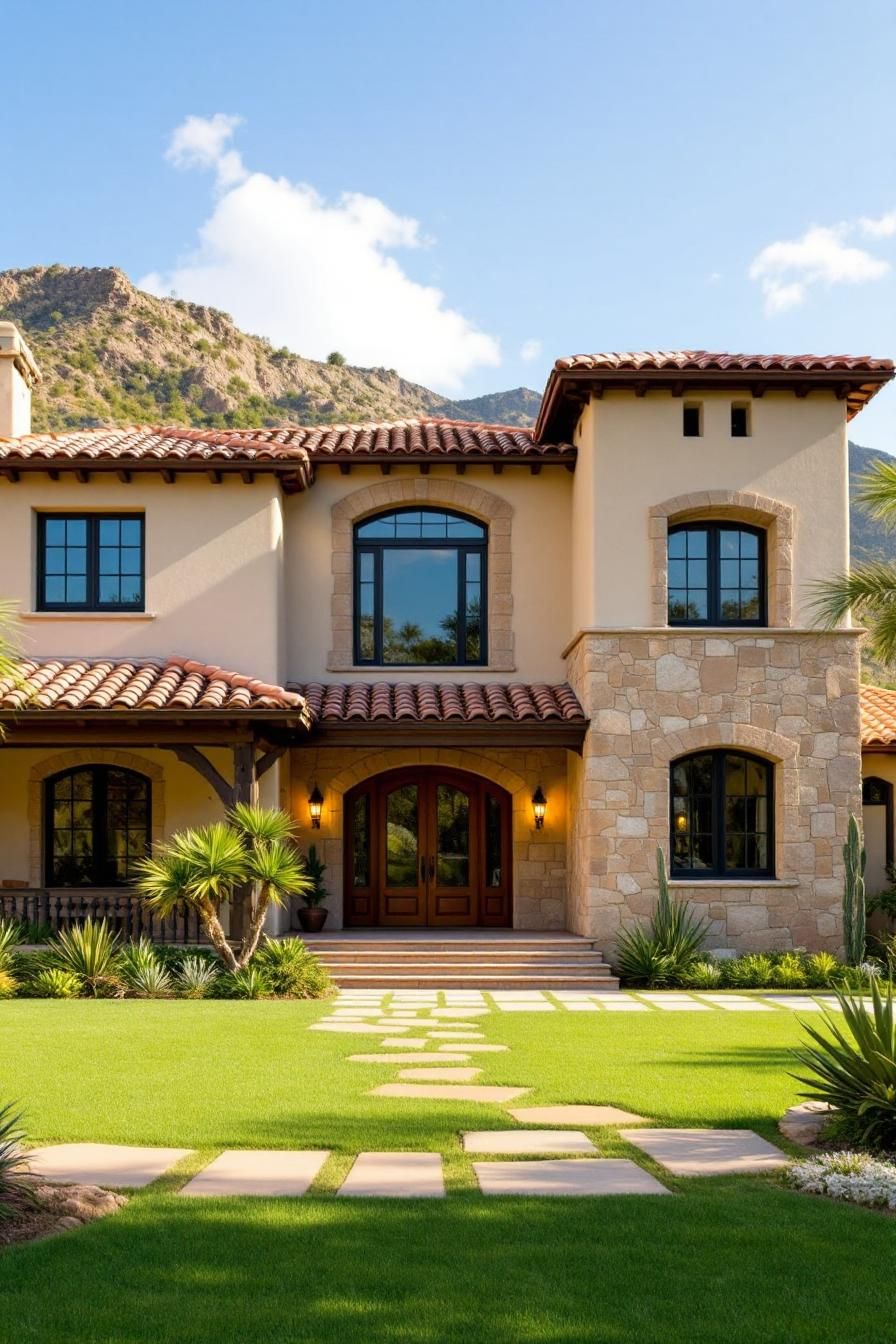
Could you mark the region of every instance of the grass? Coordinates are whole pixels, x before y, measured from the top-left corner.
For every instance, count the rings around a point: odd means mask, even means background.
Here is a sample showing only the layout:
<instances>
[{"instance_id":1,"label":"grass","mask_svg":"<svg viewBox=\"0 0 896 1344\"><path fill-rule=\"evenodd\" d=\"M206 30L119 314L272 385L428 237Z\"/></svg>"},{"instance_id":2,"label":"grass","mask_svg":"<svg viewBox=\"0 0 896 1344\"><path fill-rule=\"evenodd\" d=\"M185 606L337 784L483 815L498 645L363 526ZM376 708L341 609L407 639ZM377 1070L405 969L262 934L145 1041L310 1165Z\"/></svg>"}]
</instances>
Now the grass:
<instances>
[{"instance_id":1,"label":"grass","mask_svg":"<svg viewBox=\"0 0 896 1344\"><path fill-rule=\"evenodd\" d=\"M487 1200L476 1192L469 1160L460 1152L459 1130L507 1126L499 1108L385 1100L364 1095L375 1083L395 1079L395 1068L342 1062L347 1055L378 1049L379 1038L305 1031L328 1007L314 1003L16 1001L0 1006L0 1072L4 1093L22 1102L34 1141L97 1140L193 1146L196 1153L112 1218L52 1241L12 1250L0 1259L0 1336L31 1344L287 1344L478 1341L580 1344L852 1343L893 1341L885 1268L894 1254L894 1219L786 1191L772 1178L672 1180L608 1130L593 1131L602 1154L636 1156L680 1196L675 1199ZM742 1125L776 1138L775 1120L797 1097L789 1053L801 1037L796 1014L573 1014L492 1014L480 1020L488 1038L511 1046L508 1053L476 1057L484 1081L531 1086L523 1105L565 1101L614 1103L673 1125ZM181 1201L173 1192L215 1152L237 1146L330 1148L332 1156L306 1199ZM432 1149L444 1153L450 1198L435 1202L341 1201L332 1196L355 1153L379 1149Z\"/></svg>"}]
</instances>

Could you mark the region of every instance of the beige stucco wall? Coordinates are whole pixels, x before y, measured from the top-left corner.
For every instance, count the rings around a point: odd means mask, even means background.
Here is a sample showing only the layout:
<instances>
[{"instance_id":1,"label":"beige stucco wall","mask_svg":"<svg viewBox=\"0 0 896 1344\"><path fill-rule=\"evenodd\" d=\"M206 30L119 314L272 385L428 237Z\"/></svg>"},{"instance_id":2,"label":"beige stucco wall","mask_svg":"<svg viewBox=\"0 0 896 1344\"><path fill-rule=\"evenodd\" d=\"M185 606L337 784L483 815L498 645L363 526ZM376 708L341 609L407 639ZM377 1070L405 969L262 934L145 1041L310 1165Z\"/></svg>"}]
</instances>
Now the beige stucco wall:
<instances>
[{"instance_id":1,"label":"beige stucco wall","mask_svg":"<svg viewBox=\"0 0 896 1344\"><path fill-rule=\"evenodd\" d=\"M395 504L420 502L429 506L463 508L454 491L457 485L474 500L478 491L510 504L510 545L513 658L496 676L495 670L463 668L462 677L472 680L560 681L564 675L562 652L571 634L570 576L572 561L569 523L573 475L561 468L546 468L535 478L526 467L508 467L498 476L489 469L470 466L461 477L449 467L435 467L424 478L417 467L396 468L385 478L378 468L356 468L346 477L331 469L320 470L312 490L286 500L287 663L291 680L326 680L437 680L459 675L448 668L403 670L391 667L381 674L366 668L354 672L327 665L334 646L331 607L333 580L333 504L373 485L383 485L395 495Z\"/></svg>"},{"instance_id":2,"label":"beige stucco wall","mask_svg":"<svg viewBox=\"0 0 896 1344\"><path fill-rule=\"evenodd\" d=\"M864 837L867 854L866 888L870 897L888 885L886 873L886 844L887 808L876 805L863 809ZM882 779L891 784L896 800L896 755L883 752L875 753L863 753L863 778L874 777ZM889 920L878 912L869 920L869 932L889 932L893 929Z\"/></svg>"},{"instance_id":3,"label":"beige stucco wall","mask_svg":"<svg viewBox=\"0 0 896 1344\"><path fill-rule=\"evenodd\" d=\"M249 486L230 476L215 486L205 477L180 476L168 485L157 474L135 475L129 485L103 474L82 485L69 475L54 482L42 474L24 475L16 485L0 481L0 534L3 538L3 597L17 601L22 615L22 642L25 655L187 656L277 683L285 673L283 653L282 498L273 477L259 477ZM146 520L146 614L105 616L35 613L37 511L81 511L144 511Z\"/></svg>"},{"instance_id":4,"label":"beige stucco wall","mask_svg":"<svg viewBox=\"0 0 896 1344\"><path fill-rule=\"evenodd\" d=\"M747 439L730 437L730 403L751 400L739 393L705 392L688 399L703 402L703 435L697 439L682 436L682 399L658 390L640 398L629 392L613 391L591 402L580 424L579 458L574 479L573 527L576 561L593 572L573 578L575 628L649 627L655 623L651 606L652 568L648 511L663 500L695 492L721 490L758 494L795 507L793 624L809 625L808 583L843 570L848 562L847 443L844 402L820 391L799 399L791 392L772 392L751 401L752 434Z\"/></svg>"},{"instance_id":5,"label":"beige stucco wall","mask_svg":"<svg viewBox=\"0 0 896 1344\"><path fill-rule=\"evenodd\" d=\"M329 929L343 925L343 828L344 796L355 784L384 771L408 765L439 765L471 772L497 783L512 795L513 926L525 929L562 929L567 927L567 825L566 750L489 750L442 748L383 748L320 747L294 750L290 753L289 807L300 828L303 844L313 841L327 864ZM310 831L307 798L316 784L324 798L320 831ZM548 801L543 830L535 830L531 796L540 783Z\"/></svg>"}]
</instances>

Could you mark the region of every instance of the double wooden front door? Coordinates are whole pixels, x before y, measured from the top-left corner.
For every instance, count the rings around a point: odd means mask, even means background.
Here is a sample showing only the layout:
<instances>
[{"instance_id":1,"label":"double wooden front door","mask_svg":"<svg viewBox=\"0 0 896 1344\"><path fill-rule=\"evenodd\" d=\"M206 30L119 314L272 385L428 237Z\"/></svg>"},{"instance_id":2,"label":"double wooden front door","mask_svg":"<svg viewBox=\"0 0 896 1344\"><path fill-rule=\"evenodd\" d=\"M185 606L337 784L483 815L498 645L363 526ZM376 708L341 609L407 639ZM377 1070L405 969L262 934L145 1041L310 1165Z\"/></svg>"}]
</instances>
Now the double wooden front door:
<instances>
[{"instance_id":1,"label":"double wooden front door","mask_svg":"<svg viewBox=\"0 0 896 1344\"><path fill-rule=\"evenodd\" d=\"M501 926L510 924L510 797L504 790L477 776L458 771L425 767L388 772L359 785L346 796L345 920L348 925L417 926L441 927L486 925Z\"/></svg>"}]
</instances>

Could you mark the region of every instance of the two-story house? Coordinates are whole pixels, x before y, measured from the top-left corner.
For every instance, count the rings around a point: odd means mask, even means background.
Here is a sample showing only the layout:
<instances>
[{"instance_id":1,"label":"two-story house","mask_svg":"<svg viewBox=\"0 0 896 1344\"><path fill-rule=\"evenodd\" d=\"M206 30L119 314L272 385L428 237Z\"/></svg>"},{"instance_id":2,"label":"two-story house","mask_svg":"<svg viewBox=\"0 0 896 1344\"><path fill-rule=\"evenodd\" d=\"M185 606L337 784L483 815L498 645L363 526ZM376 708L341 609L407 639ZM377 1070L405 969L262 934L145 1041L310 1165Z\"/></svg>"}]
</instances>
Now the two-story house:
<instances>
[{"instance_id":1,"label":"two-story house","mask_svg":"<svg viewBox=\"0 0 896 1344\"><path fill-rule=\"evenodd\" d=\"M39 373L19 332L0 322L0 596L19 603L24 685L0 684L0 881L65 900L78 891L126 889L136 860L171 831L217 818L230 800L255 796L288 809L328 862L330 926L563 928L611 947L617 928L649 913L656 891L655 846L667 849L674 886L708 914L716 948L839 947L845 823L863 808L858 631L812 626L809 584L848 565L847 423L893 375L892 362L861 357L760 357L692 352L580 355L554 364L534 430L433 420L368 425L236 430L123 427L30 435L28 398ZM883 729L866 721L866 741L883 751L896 708L881 692ZM892 786L877 766L872 773L891 801L878 844L892 848Z\"/></svg>"}]
</instances>

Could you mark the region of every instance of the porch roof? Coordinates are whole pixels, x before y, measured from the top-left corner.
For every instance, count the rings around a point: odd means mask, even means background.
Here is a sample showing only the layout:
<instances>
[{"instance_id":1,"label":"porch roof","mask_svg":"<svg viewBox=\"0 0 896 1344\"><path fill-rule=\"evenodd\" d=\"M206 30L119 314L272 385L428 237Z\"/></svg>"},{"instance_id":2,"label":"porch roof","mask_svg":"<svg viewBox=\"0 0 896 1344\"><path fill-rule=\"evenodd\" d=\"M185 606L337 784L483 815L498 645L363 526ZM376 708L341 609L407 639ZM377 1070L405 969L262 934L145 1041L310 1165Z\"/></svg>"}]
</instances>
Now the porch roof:
<instances>
[{"instance_id":1,"label":"porch roof","mask_svg":"<svg viewBox=\"0 0 896 1344\"><path fill-rule=\"evenodd\" d=\"M861 743L863 748L896 750L896 691L873 686L864 685L860 689L861 715Z\"/></svg>"}]
</instances>

